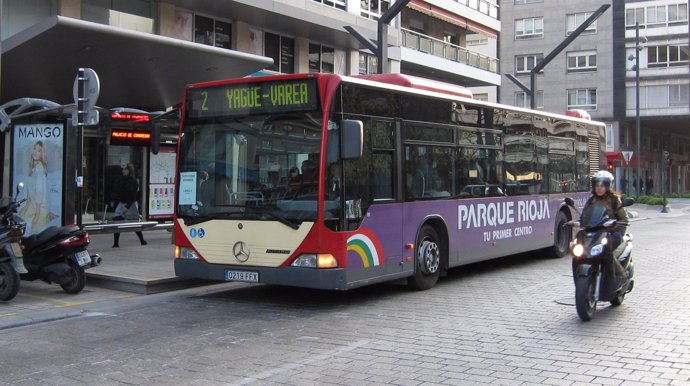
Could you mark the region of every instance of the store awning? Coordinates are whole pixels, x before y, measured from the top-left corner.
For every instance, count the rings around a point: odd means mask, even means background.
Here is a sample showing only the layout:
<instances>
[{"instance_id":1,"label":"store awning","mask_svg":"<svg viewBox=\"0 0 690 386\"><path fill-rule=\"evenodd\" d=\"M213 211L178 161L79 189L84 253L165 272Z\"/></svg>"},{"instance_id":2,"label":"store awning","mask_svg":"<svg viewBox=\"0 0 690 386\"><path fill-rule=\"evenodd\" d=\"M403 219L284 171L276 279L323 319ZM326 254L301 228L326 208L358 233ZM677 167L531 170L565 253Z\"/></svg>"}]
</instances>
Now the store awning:
<instances>
[{"instance_id":1,"label":"store awning","mask_svg":"<svg viewBox=\"0 0 690 386\"><path fill-rule=\"evenodd\" d=\"M421 0L411 0L407 5L407 7L414 10L435 18L454 25L494 38L497 38L497 32L489 28L468 20L460 16Z\"/></svg>"},{"instance_id":2,"label":"store awning","mask_svg":"<svg viewBox=\"0 0 690 386\"><path fill-rule=\"evenodd\" d=\"M41 98L64 104L73 102L72 87L79 67L92 68L99 76L101 90L97 105L105 107L126 106L152 110L165 108L181 101L184 85L192 83L244 76L272 65L273 61L269 58L146 33L59 16L53 16L3 41L2 52L0 103L23 97Z\"/></svg>"}]
</instances>

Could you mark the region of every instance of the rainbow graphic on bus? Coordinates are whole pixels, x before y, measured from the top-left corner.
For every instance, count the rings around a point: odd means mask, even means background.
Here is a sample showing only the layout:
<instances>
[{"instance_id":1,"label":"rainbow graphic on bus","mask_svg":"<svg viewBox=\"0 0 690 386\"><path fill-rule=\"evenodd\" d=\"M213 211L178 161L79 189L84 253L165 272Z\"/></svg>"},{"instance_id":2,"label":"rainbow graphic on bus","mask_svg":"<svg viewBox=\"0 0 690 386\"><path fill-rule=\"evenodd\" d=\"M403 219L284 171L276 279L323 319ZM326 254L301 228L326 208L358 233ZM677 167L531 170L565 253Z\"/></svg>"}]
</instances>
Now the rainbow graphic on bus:
<instances>
[{"instance_id":1,"label":"rainbow graphic on bus","mask_svg":"<svg viewBox=\"0 0 690 386\"><path fill-rule=\"evenodd\" d=\"M355 253L361 260L364 268L367 268L380 265L384 263L382 249L379 241L375 234L371 230L362 228L358 233L348 238L347 243L347 251Z\"/></svg>"}]
</instances>

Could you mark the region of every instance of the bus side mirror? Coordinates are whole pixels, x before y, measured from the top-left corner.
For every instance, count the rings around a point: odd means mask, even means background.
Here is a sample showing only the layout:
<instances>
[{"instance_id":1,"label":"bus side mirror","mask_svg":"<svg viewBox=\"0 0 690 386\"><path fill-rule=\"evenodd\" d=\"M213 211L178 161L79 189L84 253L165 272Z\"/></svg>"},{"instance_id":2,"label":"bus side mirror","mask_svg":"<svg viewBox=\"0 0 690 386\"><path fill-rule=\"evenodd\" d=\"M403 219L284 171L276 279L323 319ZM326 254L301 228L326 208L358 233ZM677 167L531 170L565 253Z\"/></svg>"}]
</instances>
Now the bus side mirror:
<instances>
[{"instance_id":1,"label":"bus side mirror","mask_svg":"<svg viewBox=\"0 0 690 386\"><path fill-rule=\"evenodd\" d=\"M151 141L150 145L151 147L150 151L154 154L158 154L159 153L160 145L160 130L161 132L160 124L159 122L155 122L152 126L151 131Z\"/></svg>"},{"instance_id":2,"label":"bus side mirror","mask_svg":"<svg viewBox=\"0 0 690 386\"><path fill-rule=\"evenodd\" d=\"M363 140L363 122L359 120L343 120L341 123L342 138L341 149L341 158L348 160L356 160L362 158Z\"/></svg>"}]
</instances>

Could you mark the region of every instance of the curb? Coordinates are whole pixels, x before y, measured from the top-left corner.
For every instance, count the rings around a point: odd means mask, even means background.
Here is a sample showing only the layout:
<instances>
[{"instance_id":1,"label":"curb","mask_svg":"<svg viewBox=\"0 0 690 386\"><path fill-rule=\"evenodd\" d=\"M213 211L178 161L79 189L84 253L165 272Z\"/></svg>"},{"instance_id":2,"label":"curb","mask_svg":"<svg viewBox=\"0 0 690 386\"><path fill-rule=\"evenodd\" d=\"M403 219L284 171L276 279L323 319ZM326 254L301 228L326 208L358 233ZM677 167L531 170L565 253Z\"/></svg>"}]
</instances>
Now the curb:
<instances>
[{"instance_id":1,"label":"curb","mask_svg":"<svg viewBox=\"0 0 690 386\"><path fill-rule=\"evenodd\" d=\"M191 279L186 279L178 277L152 278L146 279L130 277L87 272L87 284L97 287L129 292L146 295L159 293L177 290L212 284L216 282Z\"/></svg>"}]
</instances>

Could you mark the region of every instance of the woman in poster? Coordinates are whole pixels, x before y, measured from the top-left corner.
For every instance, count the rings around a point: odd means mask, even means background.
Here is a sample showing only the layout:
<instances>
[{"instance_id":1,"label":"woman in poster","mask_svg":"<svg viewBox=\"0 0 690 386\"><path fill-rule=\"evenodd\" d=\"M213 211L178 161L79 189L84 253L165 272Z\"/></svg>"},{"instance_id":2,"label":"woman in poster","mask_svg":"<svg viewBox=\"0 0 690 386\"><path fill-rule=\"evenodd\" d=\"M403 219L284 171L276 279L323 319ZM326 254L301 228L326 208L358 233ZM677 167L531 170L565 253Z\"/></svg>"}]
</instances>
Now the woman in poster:
<instances>
[{"instance_id":1,"label":"woman in poster","mask_svg":"<svg viewBox=\"0 0 690 386\"><path fill-rule=\"evenodd\" d=\"M47 157L44 145L41 140L37 140L33 146L30 158L28 171L29 179L26 184L27 200L25 204L21 209L19 215L23 218L28 220L31 219L31 233L35 233L43 228L51 221L58 216L50 212L48 202L47 163Z\"/></svg>"}]
</instances>

